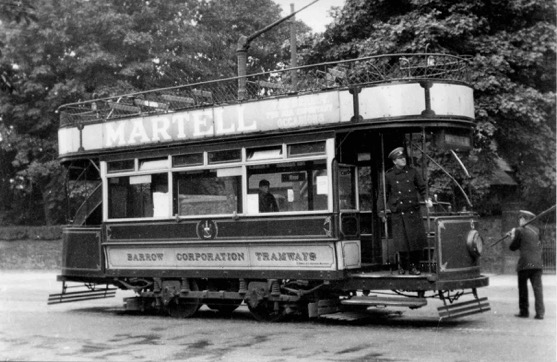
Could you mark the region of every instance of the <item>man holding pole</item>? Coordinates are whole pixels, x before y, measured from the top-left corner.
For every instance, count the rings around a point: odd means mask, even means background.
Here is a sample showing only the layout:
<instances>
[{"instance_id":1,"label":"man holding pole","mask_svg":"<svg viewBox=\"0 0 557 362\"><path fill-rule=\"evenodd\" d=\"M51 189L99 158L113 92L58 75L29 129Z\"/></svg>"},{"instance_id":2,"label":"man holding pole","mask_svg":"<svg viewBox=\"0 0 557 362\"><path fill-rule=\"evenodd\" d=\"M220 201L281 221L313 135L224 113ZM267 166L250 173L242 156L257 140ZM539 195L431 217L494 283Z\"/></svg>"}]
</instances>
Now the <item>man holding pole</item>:
<instances>
[{"instance_id":1,"label":"man holding pole","mask_svg":"<svg viewBox=\"0 0 557 362\"><path fill-rule=\"evenodd\" d=\"M543 300L542 274L543 272L542 247L540 238L539 229L529 223L536 217L533 213L523 210L519 210L519 223L520 227L512 229L509 233L511 239L510 250L515 251L520 249L520 257L517 265L518 281L519 303L519 314L515 315L516 317L525 318L529 317L528 287L527 283L530 279L534 293L535 301L535 319L543 319L545 310Z\"/></svg>"}]
</instances>

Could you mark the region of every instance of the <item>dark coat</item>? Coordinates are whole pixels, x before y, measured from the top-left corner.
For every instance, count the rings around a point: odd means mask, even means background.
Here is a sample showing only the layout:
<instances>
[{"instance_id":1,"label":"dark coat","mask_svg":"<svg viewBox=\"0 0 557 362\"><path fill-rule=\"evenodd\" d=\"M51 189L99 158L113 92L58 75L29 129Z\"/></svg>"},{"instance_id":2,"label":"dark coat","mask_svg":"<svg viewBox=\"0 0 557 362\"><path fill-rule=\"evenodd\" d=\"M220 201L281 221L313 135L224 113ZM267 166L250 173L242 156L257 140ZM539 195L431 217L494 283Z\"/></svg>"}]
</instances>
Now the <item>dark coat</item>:
<instances>
[{"instance_id":1,"label":"dark coat","mask_svg":"<svg viewBox=\"0 0 557 362\"><path fill-rule=\"evenodd\" d=\"M385 175L385 188L388 208L393 213L415 210L419 210L419 196L421 196L424 200L426 196L426 186L419 172L414 167L406 166L401 169L394 167L388 170ZM383 202L382 197L379 202Z\"/></svg>"},{"instance_id":2,"label":"dark coat","mask_svg":"<svg viewBox=\"0 0 557 362\"><path fill-rule=\"evenodd\" d=\"M420 210L420 198L425 199L426 186L419 172L413 167L406 166L401 169L394 167L388 170L385 175L385 187L387 203L387 207L392 213L392 227L393 239L396 250L405 252L412 251L420 251L427 246L427 239L423 219ZM381 193L379 201L380 205L383 206L383 197Z\"/></svg>"},{"instance_id":3,"label":"dark coat","mask_svg":"<svg viewBox=\"0 0 557 362\"><path fill-rule=\"evenodd\" d=\"M532 225L528 225L524 227L519 227L515 229L515 234L509 247L513 251L520 250L520 255L516 270L516 271L535 269L543 269L542 251L542 247L539 233L539 229Z\"/></svg>"},{"instance_id":4,"label":"dark coat","mask_svg":"<svg viewBox=\"0 0 557 362\"><path fill-rule=\"evenodd\" d=\"M270 193L265 193L260 191L259 194L259 212L277 212L279 211L277 203L275 197Z\"/></svg>"}]
</instances>

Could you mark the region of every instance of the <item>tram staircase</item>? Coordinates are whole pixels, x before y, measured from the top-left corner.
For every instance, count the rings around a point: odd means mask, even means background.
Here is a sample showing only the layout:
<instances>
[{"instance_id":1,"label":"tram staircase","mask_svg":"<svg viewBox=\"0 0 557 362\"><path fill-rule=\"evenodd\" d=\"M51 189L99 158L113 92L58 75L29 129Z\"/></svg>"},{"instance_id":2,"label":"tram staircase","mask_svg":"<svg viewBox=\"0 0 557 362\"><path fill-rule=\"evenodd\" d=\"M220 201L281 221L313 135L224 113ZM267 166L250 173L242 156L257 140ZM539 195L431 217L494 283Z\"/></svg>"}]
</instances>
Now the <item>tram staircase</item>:
<instances>
[{"instance_id":1,"label":"tram staircase","mask_svg":"<svg viewBox=\"0 0 557 362\"><path fill-rule=\"evenodd\" d=\"M100 285L92 283L77 283L77 285L70 285L65 281L63 281L61 293L49 294L47 305L83 301L95 299L110 298L115 297L117 289L108 285ZM72 224L74 226L81 226L85 224L88 218L102 203L102 186L100 183L93 191L83 204L78 209Z\"/></svg>"},{"instance_id":2,"label":"tram staircase","mask_svg":"<svg viewBox=\"0 0 557 362\"><path fill-rule=\"evenodd\" d=\"M78 209L75 214L74 221L73 219L72 225L76 226L80 226L85 224L88 218L97 208L101 206L102 202L102 184L99 184L93 191L85 201Z\"/></svg>"}]
</instances>

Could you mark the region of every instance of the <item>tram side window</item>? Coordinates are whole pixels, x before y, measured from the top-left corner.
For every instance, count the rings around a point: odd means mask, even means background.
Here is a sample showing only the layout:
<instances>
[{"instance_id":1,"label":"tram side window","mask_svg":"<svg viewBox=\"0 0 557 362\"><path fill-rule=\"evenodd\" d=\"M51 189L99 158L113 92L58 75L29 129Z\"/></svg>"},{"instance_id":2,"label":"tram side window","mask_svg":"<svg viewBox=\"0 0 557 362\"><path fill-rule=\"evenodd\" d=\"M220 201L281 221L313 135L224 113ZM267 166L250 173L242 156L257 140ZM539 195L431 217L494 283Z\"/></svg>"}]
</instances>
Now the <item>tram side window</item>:
<instances>
[{"instance_id":1,"label":"tram side window","mask_svg":"<svg viewBox=\"0 0 557 362\"><path fill-rule=\"evenodd\" d=\"M218 170L204 170L174 173L174 191L175 195L174 212L182 216L210 215L242 213L241 195L240 191L241 187L241 171L238 169L220 169Z\"/></svg>"},{"instance_id":2,"label":"tram side window","mask_svg":"<svg viewBox=\"0 0 557 362\"><path fill-rule=\"evenodd\" d=\"M371 211L373 203L372 194L372 179L371 168L368 166L363 166L358 168L358 187L359 203L359 207L360 211Z\"/></svg>"},{"instance_id":3,"label":"tram side window","mask_svg":"<svg viewBox=\"0 0 557 362\"><path fill-rule=\"evenodd\" d=\"M260 182L263 180L269 181L269 193L272 194L277 203L279 212L313 211L320 210L327 210L328 204L328 179L326 165L325 161L316 161L296 162L265 165L248 166L248 198L247 213L254 214L268 211L260 210L259 198L264 197L259 189Z\"/></svg>"},{"instance_id":4,"label":"tram side window","mask_svg":"<svg viewBox=\"0 0 557 362\"><path fill-rule=\"evenodd\" d=\"M356 178L355 167L349 166L339 166L339 195L340 209L348 210L349 209L356 209L356 191L355 182Z\"/></svg>"},{"instance_id":5,"label":"tram side window","mask_svg":"<svg viewBox=\"0 0 557 362\"><path fill-rule=\"evenodd\" d=\"M165 173L156 174L120 177L113 177L108 179L108 194L109 218L130 218L153 217L169 217L168 175Z\"/></svg>"}]
</instances>

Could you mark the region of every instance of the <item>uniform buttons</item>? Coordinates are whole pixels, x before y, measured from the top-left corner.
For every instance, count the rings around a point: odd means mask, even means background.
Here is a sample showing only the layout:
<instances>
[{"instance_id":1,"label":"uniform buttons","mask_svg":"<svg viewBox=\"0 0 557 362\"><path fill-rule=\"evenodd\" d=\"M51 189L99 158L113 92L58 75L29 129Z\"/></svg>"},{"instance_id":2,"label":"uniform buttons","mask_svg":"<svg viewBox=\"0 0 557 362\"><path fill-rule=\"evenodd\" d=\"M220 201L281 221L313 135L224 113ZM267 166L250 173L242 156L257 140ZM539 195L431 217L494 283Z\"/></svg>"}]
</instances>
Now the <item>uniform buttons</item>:
<instances>
[{"instance_id":1,"label":"uniform buttons","mask_svg":"<svg viewBox=\"0 0 557 362\"><path fill-rule=\"evenodd\" d=\"M404 212L401 212L401 215L404 215Z\"/></svg>"}]
</instances>

